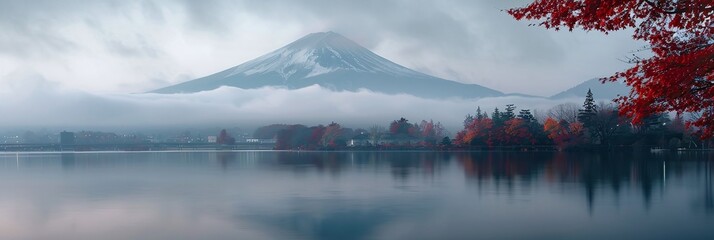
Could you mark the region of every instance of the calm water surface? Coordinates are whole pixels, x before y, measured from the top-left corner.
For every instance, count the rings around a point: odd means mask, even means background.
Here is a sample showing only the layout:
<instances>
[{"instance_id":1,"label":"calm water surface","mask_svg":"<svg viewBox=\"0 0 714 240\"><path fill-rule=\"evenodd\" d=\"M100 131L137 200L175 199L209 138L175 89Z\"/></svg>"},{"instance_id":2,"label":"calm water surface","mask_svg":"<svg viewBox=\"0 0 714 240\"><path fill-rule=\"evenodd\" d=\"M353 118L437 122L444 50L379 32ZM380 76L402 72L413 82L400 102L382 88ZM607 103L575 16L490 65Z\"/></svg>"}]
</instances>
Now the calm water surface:
<instances>
[{"instance_id":1,"label":"calm water surface","mask_svg":"<svg viewBox=\"0 0 714 240\"><path fill-rule=\"evenodd\" d=\"M713 153L613 154L373 152L268 152L188 152L0 154L0 239L346 239L714 239L714 157Z\"/></svg>"}]
</instances>

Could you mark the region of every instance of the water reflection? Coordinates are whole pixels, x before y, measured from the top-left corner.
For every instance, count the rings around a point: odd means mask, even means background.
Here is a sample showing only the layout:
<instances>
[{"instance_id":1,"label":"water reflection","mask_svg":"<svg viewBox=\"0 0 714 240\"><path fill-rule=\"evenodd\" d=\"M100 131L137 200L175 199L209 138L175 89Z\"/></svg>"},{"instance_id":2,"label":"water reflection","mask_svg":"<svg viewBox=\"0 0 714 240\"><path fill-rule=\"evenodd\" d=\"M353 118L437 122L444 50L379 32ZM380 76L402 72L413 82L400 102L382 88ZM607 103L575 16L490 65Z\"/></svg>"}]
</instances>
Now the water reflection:
<instances>
[{"instance_id":1,"label":"water reflection","mask_svg":"<svg viewBox=\"0 0 714 240\"><path fill-rule=\"evenodd\" d=\"M457 158L468 178L476 180L478 184L492 181L499 185L505 185L508 189L512 189L514 182L518 181L526 186L532 182L541 180L553 185L563 185L571 183L578 183L585 196L588 208L591 212L598 193L612 195L617 201L624 186L640 191L644 207L650 208L653 195L658 191L664 191L668 176L674 180L683 178L688 174L698 179L702 173L701 179L704 190L705 199L702 205L709 214L712 210L711 190L712 154L699 152L678 153L665 155L660 154L656 155L638 153L582 154L554 153L482 153L457 154Z\"/></svg>"},{"instance_id":2,"label":"water reflection","mask_svg":"<svg viewBox=\"0 0 714 240\"><path fill-rule=\"evenodd\" d=\"M701 198L695 201L695 210L703 209L705 213L709 215L714 214L714 182L712 179L712 169L714 168L711 161L701 162L700 170L702 175L703 181L703 193L700 195L704 195Z\"/></svg>"},{"instance_id":3,"label":"water reflection","mask_svg":"<svg viewBox=\"0 0 714 240\"><path fill-rule=\"evenodd\" d=\"M0 187L6 191L0 195L0 239L94 239L100 236L104 239L165 239L188 238L215 239L471 239L475 236L487 238L625 238L629 237L706 239L714 236L711 226L714 221L713 154L704 152L689 152L660 154L640 153L577 154L561 153L457 152L220 152L0 154ZM517 227L518 232L500 228L507 224ZM114 235L104 236L106 232L118 232Z\"/></svg>"},{"instance_id":4,"label":"water reflection","mask_svg":"<svg viewBox=\"0 0 714 240\"><path fill-rule=\"evenodd\" d=\"M75 153L60 153L62 166L64 169L71 169L74 167L75 163Z\"/></svg>"}]
</instances>

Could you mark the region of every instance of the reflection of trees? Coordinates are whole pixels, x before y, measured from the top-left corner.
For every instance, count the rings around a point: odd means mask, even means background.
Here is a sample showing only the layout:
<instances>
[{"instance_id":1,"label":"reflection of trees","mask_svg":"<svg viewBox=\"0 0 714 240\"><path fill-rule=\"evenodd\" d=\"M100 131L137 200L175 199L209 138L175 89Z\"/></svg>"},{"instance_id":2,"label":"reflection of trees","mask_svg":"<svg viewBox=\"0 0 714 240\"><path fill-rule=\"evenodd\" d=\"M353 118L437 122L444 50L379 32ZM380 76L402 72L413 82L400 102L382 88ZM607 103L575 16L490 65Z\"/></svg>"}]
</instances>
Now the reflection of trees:
<instances>
[{"instance_id":1,"label":"reflection of trees","mask_svg":"<svg viewBox=\"0 0 714 240\"><path fill-rule=\"evenodd\" d=\"M384 157L380 158L388 160L393 178L401 180L405 180L415 173L422 173L423 175L432 176L439 167L449 159L449 155L444 155L443 153L433 152L397 152L391 153L387 152L383 152Z\"/></svg>"},{"instance_id":2,"label":"reflection of trees","mask_svg":"<svg viewBox=\"0 0 714 240\"><path fill-rule=\"evenodd\" d=\"M75 167L75 153L70 153L61 153L61 161L63 169L67 170Z\"/></svg>"},{"instance_id":3,"label":"reflection of trees","mask_svg":"<svg viewBox=\"0 0 714 240\"><path fill-rule=\"evenodd\" d=\"M551 157L552 153L520 153L498 152L475 152L471 153L466 153L458 154L456 157L463 168L467 177L478 180L479 184L485 181L493 180L498 188L502 183L506 185L509 190L512 190L514 181L518 180L526 186L530 184L533 180L543 169L547 159Z\"/></svg>"},{"instance_id":4,"label":"reflection of trees","mask_svg":"<svg viewBox=\"0 0 714 240\"><path fill-rule=\"evenodd\" d=\"M583 191L589 208L591 211L599 194L610 194L619 199L623 188L630 186L637 188L642 195L644 206L649 209L654 194L658 189L662 192L667 177L680 177L684 175L685 165L695 159L702 159L691 156L696 153L674 153L670 155L657 155L633 152L622 153L513 153L482 152L457 154L456 158L468 178L476 180L479 185L485 182L493 182L498 186L504 182L510 189L515 180L522 181L518 183L528 187L532 182L541 181L561 185L571 183L577 183ZM711 188L711 168L708 167L708 185L705 197L705 205L712 209L714 195Z\"/></svg>"},{"instance_id":5,"label":"reflection of trees","mask_svg":"<svg viewBox=\"0 0 714 240\"><path fill-rule=\"evenodd\" d=\"M236 152L229 151L227 152L216 152L216 158L218 161L222 169L225 170L229 167L229 165L237 159L237 156Z\"/></svg>"},{"instance_id":6,"label":"reflection of trees","mask_svg":"<svg viewBox=\"0 0 714 240\"><path fill-rule=\"evenodd\" d=\"M416 173L430 176L437 172L441 165L447 163L451 155L449 153L433 152L418 152L414 151L396 152L378 152L366 151L362 152L358 151L354 152L317 152L308 151L306 152L279 152L275 153L277 158L278 166L289 166L295 171L305 171L309 169L313 169L319 172L328 172L334 174L338 174L347 168L358 168L387 166L395 179L405 180ZM311 168L304 168L307 166Z\"/></svg>"},{"instance_id":7,"label":"reflection of trees","mask_svg":"<svg viewBox=\"0 0 714 240\"><path fill-rule=\"evenodd\" d=\"M700 207L707 214L714 214L714 180L712 175L714 168L711 159L698 165L700 170L701 176L700 176L704 182L704 186L703 193L701 197L697 197L694 204L695 209Z\"/></svg>"},{"instance_id":8,"label":"reflection of trees","mask_svg":"<svg viewBox=\"0 0 714 240\"><path fill-rule=\"evenodd\" d=\"M712 172L712 166L711 161L707 161L706 164L708 165L704 168L705 174L705 186L704 203L705 209L707 214L711 214L714 213L714 188L712 187L713 183Z\"/></svg>"},{"instance_id":9,"label":"reflection of trees","mask_svg":"<svg viewBox=\"0 0 714 240\"><path fill-rule=\"evenodd\" d=\"M593 207L596 196L598 190L605 190L609 188L616 199L618 199L622 186L630 182L639 187L642 194L645 207L649 208L651 201L653 190L655 185L662 184L663 176L663 165L661 159L649 159L634 154L619 154L610 153L606 154L601 154L589 155L576 162L582 170L580 179L585 190L589 209L591 212Z\"/></svg>"},{"instance_id":10,"label":"reflection of trees","mask_svg":"<svg viewBox=\"0 0 714 240\"><path fill-rule=\"evenodd\" d=\"M531 155L507 153L499 152L479 152L475 153L460 154L456 157L462 165L467 176L480 179L509 180L520 176L527 178L533 175L533 171L537 171L544 162L538 158L531 158Z\"/></svg>"},{"instance_id":11,"label":"reflection of trees","mask_svg":"<svg viewBox=\"0 0 714 240\"><path fill-rule=\"evenodd\" d=\"M303 171L308 170L303 166L311 166L319 172L327 172L333 174L338 175L346 165L349 165L352 159L348 152L277 152L277 161L280 166L289 166L296 171ZM360 159L357 161L364 161L364 159Z\"/></svg>"},{"instance_id":12,"label":"reflection of trees","mask_svg":"<svg viewBox=\"0 0 714 240\"><path fill-rule=\"evenodd\" d=\"M396 181L406 181L414 178L439 176L453 158L468 179L479 185L494 183L496 188L506 189L511 193L519 187L528 188L542 184L558 187L577 186L591 211L602 196L613 196L617 203L623 193L633 192L641 195L644 207L648 208L659 193L665 191L666 183L671 179L685 179L696 184L684 190L696 190L692 204L697 211L714 214L714 181L712 176L714 153L702 152L675 152L656 154L628 151L624 153L580 153L488 152L457 153L424 151L386 152L365 151L361 152L273 152L202 152L103 154L85 154L65 153L22 159L21 166L26 169L55 168L77 171L91 171L97 169L144 169L209 168L218 167L226 169L248 165L297 172L315 171L336 176L346 171L376 171L380 174L390 174Z\"/></svg>"}]
</instances>

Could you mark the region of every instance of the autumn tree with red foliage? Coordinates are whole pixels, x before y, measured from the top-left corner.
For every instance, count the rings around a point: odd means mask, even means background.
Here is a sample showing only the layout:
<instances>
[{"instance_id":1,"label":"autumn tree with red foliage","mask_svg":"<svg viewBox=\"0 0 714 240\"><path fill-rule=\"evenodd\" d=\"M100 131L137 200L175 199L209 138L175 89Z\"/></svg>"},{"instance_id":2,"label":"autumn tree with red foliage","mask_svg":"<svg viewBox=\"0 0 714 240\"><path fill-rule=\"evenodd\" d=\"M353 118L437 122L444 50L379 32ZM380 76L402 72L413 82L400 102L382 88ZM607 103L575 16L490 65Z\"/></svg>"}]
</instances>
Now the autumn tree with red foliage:
<instances>
[{"instance_id":1,"label":"autumn tree with red foliage","mask_svg":"<svg viewBox=\"0 0 714 240\"><path fill-rule=\"evenodd\" d=\"M491 133L493 129L494 124L492 119L488 118L477 118L470 121L472 122L465 126L465 129L457 133L455 140L456 144L461 145L487 145L489 146L493 144L490 140Z\"/></svg>"},{"instance_id":2,"label":"autumn tree with red foliage","mask_svg":"<svg viewBox=\"0 0 714 240\"><path fill-rule=\"evenodd\" d=\"M569 123L564 120L558 121L552 118L548 117L545 121L543 126L544 130L548 135L548 138L552 140L555 144L562 148L566 148L572 146L582 143L583 129L583 125L580 123Z\"/></svg>"},{"instance_id":3,"label":"autumn tree with red foliage","mask_svg":"<svg viewBox=\"0 0 714 240\"><path fill-rule=\"evenodd\" d=\"M343 129L339 124L332 122L332 123L328 125L325 129L323 133L322 140L322 145L326 146L333 147L341 146L345 144L345 140L343 134Z\"/></svg>"},{"instance_id":4,"label":"autumn tree with red foliage","mask_svg":"<svg viewBox=\"0 0 714 240\"><path fill-rule=\"evenodd\" d=\"M523 119L519 118L516 118L508 120L504 123L504 133L502 137L502 143L509 145L531 145L535 144L535 139L529 128L528 122Z\"/></svg>"},{"instance_id":5,"label":"autumn tree with red foliage","mask_svg":"<svg viewBox=\"0 0 714 240\"><path fill-rule=\"evenodd\" d=\"M275 149L279 150L302 149L306 150L325 149L325 148L332 149L345 147L348 139L354 136L354 131L349 128L343 128L340 124L332 122L327 126L320 125L309 127L302 125L281 125L282 129L277 132L275 138L276 140Z\"/></svg>"},{"instance_id":6,"label":"autumn tree with red foliage","mask_svg":"<svg viewBox=\"0 0 714 240\"><path fill-rule=\"evenodd\" d=\"M228 144L230 145L235 144L235 138L231 137L224 128L220 132L218 137L217 138L217 143L220 144Z\"/></svg>"},{"instance_id":7,"label":"autumn tree with red foliage","mask_svg":"<svg viewBox=\"0 0 714 240\"><path fill-rule=\"evenodd\" d=\"M617 73L602 81L617 81L622 78L632 89L628 96L624 96L617 99L620 106L620 113L632 118L636 124L651 115L671 111L679 113L688 112L700 113L699 117L687 122L688 126L700 128L702 138L710 138L714 136L714 17L714 1L709 0L538 0L524 7L511 9L507 12L518 20L540 20L538 25L559 30L562 26L570 30L579 27L587 31L595 30L607 33L628 28L635 28L633 39L647 41L654 56L646 59L636 58L632 59L634 66L626 71Z\"/></svg>"},{"instance_id":8,"label":"autumn tree with red foliage","mask_svg":"<svg viewBox=\"0 0 714 240\"><path fill-rule=\"evenodd\" d=\"M461 146L478 146L485 147L535 145L540 142L550 142L545 136L542 128L529 109L521 109L518 115L515 114L516 107L512 104L508 104L505 112L500 112L497 107L494 109L493 118L490 118L484 114L481 114L480 107L477 109L476 118L468 114L464 121L465 125L463 130L457 133L454 140L455 144Z\"/></svg>"},{"instance_id":9,"label":"autumn tree with red foliage","mask_svg":"<svg viewBox=\"0 0 714 240\"><path fill-rule=\"evenodd\" d=\"M424 120L423 119L419 125L419 134L423 140L421 145L428 146L433 146L437 144L437 140L441 140L446 134L446 131L440 122L434 123L432 119L428 121Z\"/></svg>"},{"instance_id":10,"label":"autumn tree with red foliage","mask_svg":"<svg viewBox=\"0 0 714 240\"><path fill-rule=\"evenodd\" d=\"M419 127L409 123L407 119L403 118L398 119L400 120L396 120L391 123L389 129L390 133L394 135L415 137L419 135Z\"/></svg>"},{"instance_id":11,"label":"autumn tree with red foliage","mask_svg":"<svg viewBox=\"0 0 714 240\"><path fill-rule=\"evenodd\" d=\"M319 126L310 127L311 133L307 145L309 149L315 149L322 144L322 140L324 133L325 135L326 127L322 125L317 125Z\"/></svg>"}]
</instances>

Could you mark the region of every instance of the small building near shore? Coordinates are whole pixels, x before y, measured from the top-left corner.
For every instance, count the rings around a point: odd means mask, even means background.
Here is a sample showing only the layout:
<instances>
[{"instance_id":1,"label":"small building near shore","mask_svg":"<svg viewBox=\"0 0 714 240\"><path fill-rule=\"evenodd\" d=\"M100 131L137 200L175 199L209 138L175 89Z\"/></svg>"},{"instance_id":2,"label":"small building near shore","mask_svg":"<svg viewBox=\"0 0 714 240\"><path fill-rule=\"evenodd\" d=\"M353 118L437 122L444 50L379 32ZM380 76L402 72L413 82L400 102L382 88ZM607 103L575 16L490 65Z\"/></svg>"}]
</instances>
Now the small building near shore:
<instances>
[{"instance_id":1,"label":"small building near shore","mask_svg":"<svg viewBox=\"0 0 714 240\"><path fill-rule=\"evenodd\" d=\"M365 134L359 134L350 139L347 143L347 146L350 147L363 147L370 146L372 145L369 140L369 136Z\"/></svg>"},{"instance_id":2,"label":"small building near shore","mask_svg":"<svg viewBox=\"0 0 714 240\"><path fill-rule=\"evenodd\" d=\"M274 144L276 143L276 139L274 138L267 139L259 138L247 138L245 139L246 143L259 144Z\"/></svg>"}]
</instances>

